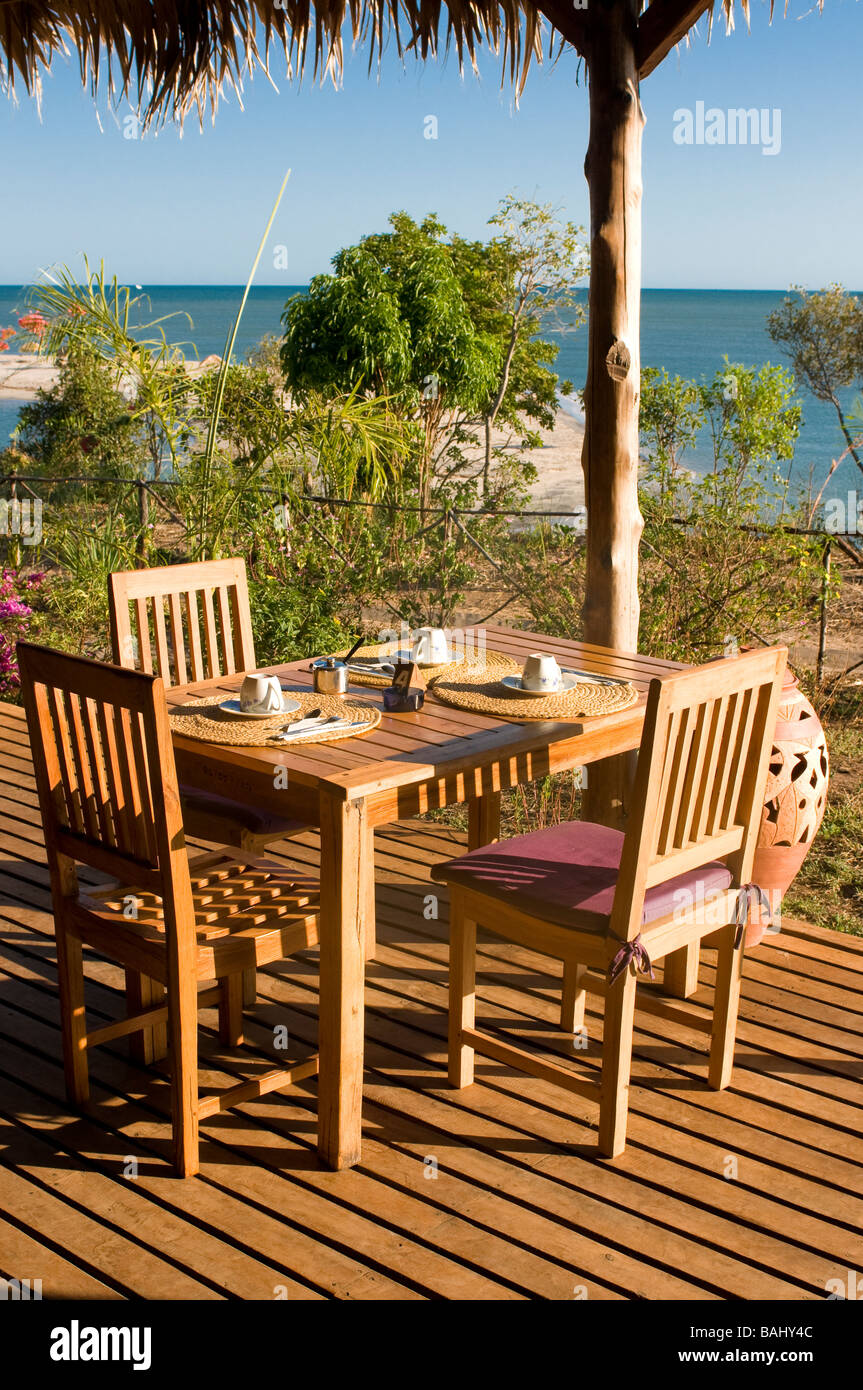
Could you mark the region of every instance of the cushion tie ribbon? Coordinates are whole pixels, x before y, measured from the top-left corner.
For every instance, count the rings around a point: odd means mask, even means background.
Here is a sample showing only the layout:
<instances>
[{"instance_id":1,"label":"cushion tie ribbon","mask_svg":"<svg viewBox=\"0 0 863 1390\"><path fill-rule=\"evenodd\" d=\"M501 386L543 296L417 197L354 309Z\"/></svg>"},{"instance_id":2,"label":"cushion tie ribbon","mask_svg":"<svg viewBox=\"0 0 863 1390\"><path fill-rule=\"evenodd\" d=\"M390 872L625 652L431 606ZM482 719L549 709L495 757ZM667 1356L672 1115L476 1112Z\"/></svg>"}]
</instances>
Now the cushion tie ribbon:
<instances>
[{"instance_id":1,"label":"cushion tie ribbon","mask_svg":"<svg viewBox=\"0 0 863 1390\"><path fill-rule=\"evenodd\" d=\"M608 977L608 985L613 985L618 977L624 972L633 961L637 972L649 976L651 980L655 979L654 971L646 949L642 942L641 933L638 933L634 938L623 943L613 959L609 968Z\"/></svg>"},{"instance_id":2,"label":"cushion tie ribbon","mask_svg":"<svg viewBox=\"0 0 863 1390\"><path fill-rule=\"evenodd\" d=\"M739 887L732 916L732 923L738 927L735 936L735 949L739 948L744 939L745 930L752 906L760 907L767 911L768 921L772 925L773 919L772 909L769 898L763 889L752 881Z\"/></svg>"}]
</instances>

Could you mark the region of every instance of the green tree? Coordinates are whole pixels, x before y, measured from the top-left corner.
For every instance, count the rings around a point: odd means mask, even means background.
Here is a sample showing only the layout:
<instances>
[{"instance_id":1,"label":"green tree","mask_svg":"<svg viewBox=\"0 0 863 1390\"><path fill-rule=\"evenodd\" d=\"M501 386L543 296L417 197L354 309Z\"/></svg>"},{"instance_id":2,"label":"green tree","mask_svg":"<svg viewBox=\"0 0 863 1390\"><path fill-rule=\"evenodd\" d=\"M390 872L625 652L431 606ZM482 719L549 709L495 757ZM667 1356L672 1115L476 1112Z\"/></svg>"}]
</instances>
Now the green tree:
<instances>
[{"instance_id":1,"label":"green tree","mask_svg":"<svg viewBox=\"0 0 863 1390\"><path fill-rule=\"evenodd\" d=\"M508 195L488 224L496 231L489 242L452 240L455 269L476 326L497 344L498 375L481 415L484 433L483 492L488 493L493 450L492 439L496 424L523 431L526 419L548 429L554 425L558 379L552 369L559 346L538 336L553 323L561 325L565 311L567 329L572 332L585 318L584 306L577 296L577 284L586 274L590 263L582 227L558 221L553 207ZM558 388L566 395L573 389L568 380ZM529 446L539 441L533 436L525 441Z\"/></svg>"},{"instance_id":2,"label":"green tree","mask_svg":"<svg viewBox=\"0 0 863 1390\"><path fill-rule=\"evenodd\" d=\"M643 371L640 419L644 464L639 501L645 522L640 582L642 647L651 653L683 660L704 660L721 653L730 641L775 640L783 631L804 623L821 579L818 538L796 535L782 527L796 517L789 511L788 485L779 466L792 457L802 415L790 372L770 363L758 369L727 361L710 381L692 382L652 368ZM701 440L710 444L713 466L701 474L686 466L686 452Z\"/></svg>"},{"instance_id":3,"label":"green tree","mask_svg":"<svg viewBox=\"0 0 863 1390\"><path fill-rule=\"evenodd\" d=\"M147 302L145 295L133 296L129 288L120 285L116 277L107 278L102 263L95 272L84 256L84 277L80 280L67 265L56 267L30 291L29 300L37 311L33 318L47 320L47 328L37 334L40 347L58 360L82 352L98 359L112 379L116 391L125 393L127 412L146 448L149 475L158 480L165 465L177 467L179 447L187 428L187 399L194 386L185 370L183 345L169 343L163 325L179 316L172 314L132 325Z\"/></svg>"},{"instance_id":4,"label":"green tree","mask_svg":"<svg viewBox=\"0 0 863 1390\"><path fill-rule=\"evenodd\" d=\"M434 466L464 440L467 423L477 415L492 388L498 366L495 343L476 329L454 269L451 249L442 240L445 230L433 216L418 224L402 212L390 217L391 232L363 238L359 245L343 249L333 259L333 274L315 276L305 297L297 296L285 306L282 363L287 387L299 398L310 391L348 394L358 390L387 398L414 426L418 449L418 489L423 508L430 504Z\"/></svg>"},{"instance_id":5,"label":"green tree","mask_svg":"<svg viewBox=\"0 0 863 1390\"><path fill-rule=\"evenodd\" d=\"M56 478L84 473L117 477L143 472L147 452L139 424L133 419L128 402L117 388L113 371L95 351L84 344L76 343L62 360L55 386L38 391L36 400L23 406L19 414L16 435L17 446L27 455L29 468Z\"/></svg>"},{"instance_id":6,"label":"green tree","mask_svg":"<svg viewBox=\"0 0 863 1390\"><path fill-rule=\"evenodd\" d=\"M786 350L798 381L806 385L819 400L832 404L845 440L848 453L863 472L859 435L854 434L842 403L840 391L850 388L863 389L863 301L836 284L812 294L795 287L780 308L768 316L767 323L770 336Z\"/></svg>"}]
</instances>

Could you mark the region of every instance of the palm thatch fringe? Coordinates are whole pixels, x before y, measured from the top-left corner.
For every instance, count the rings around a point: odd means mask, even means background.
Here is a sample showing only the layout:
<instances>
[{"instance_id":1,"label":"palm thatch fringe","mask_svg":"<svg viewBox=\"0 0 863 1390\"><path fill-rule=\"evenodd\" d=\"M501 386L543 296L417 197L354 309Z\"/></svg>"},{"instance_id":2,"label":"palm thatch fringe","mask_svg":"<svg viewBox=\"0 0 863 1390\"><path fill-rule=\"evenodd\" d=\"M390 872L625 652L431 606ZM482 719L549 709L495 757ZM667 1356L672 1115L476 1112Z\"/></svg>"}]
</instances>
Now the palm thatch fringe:
<instances>
[{"instance_id":1,"label":"palm thatch fringe","mask_svg":"<svg viewBox=\"0 0 863 1390\"><path fill-rule=\"evenodd\" d=\"M315 74L338 81L343 65L343 33L347 27L354 43L368 47L370 68L378 62L390 38L401 56L411 52L423 60L454 47L461 68L467 60L475 68L482 43L503 56L504 70L520 95L532 60L542 61L543 25L548 23L551 36L573 44L584 57L589 47L590 8L576 8L575 0L313 0L200 0L0 0L0 79L12 94L19 82L38 100L42 74L58 54L77 57L83 82L96 98L103 85L111 102L130 99L145 127L171 118L181 123L195 109L202 122L208 108L213 116L226 90L241 98L243 80L259 68L269 76L270 56L276 48L284 51L289 79L302 74L311 49ZM677 0L653 0L651 12L688 8ZM734 0L720 0L728 30L734 26ZM713 0L705 0L699 11L713 17ZM750 0L739 0L748 25Z\"/></svg>"}]
</instances>

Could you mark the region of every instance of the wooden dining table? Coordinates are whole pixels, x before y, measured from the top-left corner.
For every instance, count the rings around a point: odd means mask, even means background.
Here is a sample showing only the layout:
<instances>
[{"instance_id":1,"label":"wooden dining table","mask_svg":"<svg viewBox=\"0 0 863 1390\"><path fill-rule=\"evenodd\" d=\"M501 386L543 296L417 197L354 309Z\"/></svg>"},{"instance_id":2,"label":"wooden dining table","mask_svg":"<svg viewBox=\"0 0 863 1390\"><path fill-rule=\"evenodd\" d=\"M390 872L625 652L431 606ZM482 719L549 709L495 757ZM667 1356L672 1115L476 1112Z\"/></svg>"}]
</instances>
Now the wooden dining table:
<instances>
[{"instance_id":1,"label":"wooden dining table","mask_svg":"<svg viewBox=\"0 0 863 1390\"><path fill-rule=\"evenodd\" d=\"M338 1170L360 1161L364 1056L364 977L367 944L374 936L374 829L443 806L466 803L469 811L469 844L472 849L498 839L502 790L632 750L640 741L648 686L653 678L681 669L678 663L505 627L485 626L486 647L509 655L520 663L537 648L555 655L561 664L631 681L639 693L638 703L618 713L569 721L520 722L515 704L511 720L443 705L429 691L421 711L384 715L372 733L339 741L295 746L250 747L205 743L174 734L174 746L180 783L319 827L321 879L318 1150L323 1164ZM170 706L183 705L190 697L238 689L240 674L168 690ZM310 689L313 680L307 659L263 669L280 677L286 688ZM382 690L351 683L348 699L382 708Z\"/></svg>"}]
</instances>

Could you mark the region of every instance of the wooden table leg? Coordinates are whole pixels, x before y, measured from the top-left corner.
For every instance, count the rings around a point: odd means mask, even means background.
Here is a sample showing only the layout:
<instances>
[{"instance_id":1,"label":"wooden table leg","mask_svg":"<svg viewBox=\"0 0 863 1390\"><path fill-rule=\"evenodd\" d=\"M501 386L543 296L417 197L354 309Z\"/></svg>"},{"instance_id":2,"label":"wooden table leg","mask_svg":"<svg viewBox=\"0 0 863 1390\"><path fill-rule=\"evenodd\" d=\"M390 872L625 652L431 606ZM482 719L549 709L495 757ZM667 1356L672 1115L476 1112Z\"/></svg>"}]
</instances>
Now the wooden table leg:
<instances>
[{"instance_id":1,"label":"wooden table leg","mask_svg":"<svg viewBox=\"0 0 863 1390\"><path fill-rule=\"evenodd\" d=\"M373 872L370 835L364 801L348 801L321 790L321 880L318 1149L322 1162L332 1169L348 1168L361 1158L362 1093L364 1038L364 974L366 917L370 898L369 877Z\"/></svg>"},{"instance_id":2,"label":"wooden table leg","mask_svg":"<svg viewBox=\"0 0 863 1390\"><path fill-rule=\"evenodd\" d=\"M468 802L469 823L468 840L468 849L472 850L498 841L500 837L500 822L501 796L500 792L489 792Z\"/></svg>"},{"instance_id":3,"label":"wooden table leg","mask_svg":"<svg viewBox=\"0 0 863 1390\"><path fill-rule=\"evenodd\" d=\"M364 833L366 837L364 854L370 867L366 875L366 889L367 895L364 907L364 939L366 960L373 960L376 949L376 909L374 863L374 829L372 825L366 823Z\"/></svg>"}]
</instances>

